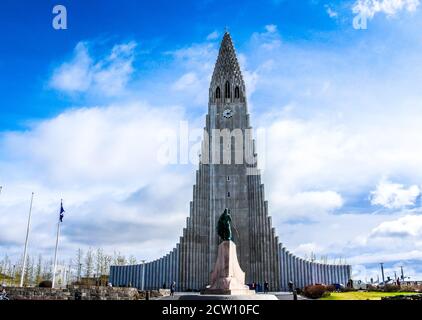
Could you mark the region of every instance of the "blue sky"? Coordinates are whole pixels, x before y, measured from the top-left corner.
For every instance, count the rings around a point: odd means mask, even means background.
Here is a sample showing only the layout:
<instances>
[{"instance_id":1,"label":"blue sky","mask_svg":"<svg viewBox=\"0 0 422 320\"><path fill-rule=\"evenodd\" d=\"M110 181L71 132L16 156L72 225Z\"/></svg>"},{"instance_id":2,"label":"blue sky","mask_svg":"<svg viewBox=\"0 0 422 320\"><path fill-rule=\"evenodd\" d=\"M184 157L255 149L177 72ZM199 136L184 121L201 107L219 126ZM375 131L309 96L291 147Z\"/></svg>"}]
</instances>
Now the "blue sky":
<instances>
[{"instance_id":1,"label":"blue sky","mask_svg":"<svg viewBox=\"0 0 422 320\"><path fill-rule=\"evenodd\" d=\"M289 249L302 256L328 256L330 260L347 259L359 272L358 277L372 277L376 272L376 262L385 261L388 269L404 263L414 276L422 275L422 217L421 213L422 159L420 137L422 65L421 6L418 0L352 0L348 1L288 0L226 2L220 1L62 1L68 12L68 30L54 30L51 24L54 1L5 1L1 2L0 19L0 185L4 186L0 202L0 251L15 257L21 255L28 199L33 190L36 194L31 253L50 256L54 242L54 226L58 199L64 198L68 216L63 227L62 260L71 257L77 248L102 247L111 252L115 250L141 258L154 259L172 249L184 226L192 194L196 165L165 165L156 158L168 130L178 131L181 120L188 123L191 134L203 127L208 101L208 88L220 41L226 26L232 35L246 82L253 127L267 130L260 154L271 214L279 236ZM355 30L352 22L359 13L367 16L367 30Z\"/></svg>"},{"instance_id":2,"label":"blue sky","mask_svg":"<svg viewBox=\"0 0 422 320\"><path fill-rule=\"evenodd\" d=\"M245 1L241 3L220 1L190 1L176 2L168 1L140 2L135 0L118 2L112 1L65 1L59 2L67 7L69 28L66 32L58 32L51 27L52 14L51 10L57 1L3 1L0 16L0 33L3 43L0 54L1 68L1 93L3 100L2 114L0 128L5 129L21 128L21 123L32 118L41 118L54 115L68 107L69 103L84 103L80 100L74 101L61 97L45 89L45 79L52 68L71 52L77 42L85 39L109 42L137 39L147 54L138 58L136 63L144 72L149 69L154 72L157 63L166 63L161 53L190 43L200 41L207 35L216 30L223 31L226 26L230 28L239 46L248 39L249 35L271 21L277 25L287 41L310 41L327 37L321 33L338 31L339 26L342 30L350 28L350 24L344 26L329 18L325 4L330 1ZM334 37L335 43L339 40ZM326 42L330 39L321 39Z\"/></svg>"}]
</instances>

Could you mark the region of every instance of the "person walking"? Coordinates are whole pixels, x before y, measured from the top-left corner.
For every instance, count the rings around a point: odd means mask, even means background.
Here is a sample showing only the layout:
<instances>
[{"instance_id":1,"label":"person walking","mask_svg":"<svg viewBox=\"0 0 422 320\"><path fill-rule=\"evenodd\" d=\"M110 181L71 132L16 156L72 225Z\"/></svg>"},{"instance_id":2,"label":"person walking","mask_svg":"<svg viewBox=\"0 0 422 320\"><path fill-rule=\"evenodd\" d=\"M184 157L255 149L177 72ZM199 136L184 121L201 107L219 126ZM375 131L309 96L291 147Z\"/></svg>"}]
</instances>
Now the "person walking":
<instances>
[{"instance_id":1,"label":"person walking","mask_svg":"<svg viewBox=\"0 0 422 320\"><path fill-rule=\"evenodd\" d=\"M266 280L264 283L264 294L268 294L269 292L269 284Z\"/></svg>"},{"instance_id":2,"label":"person walking","mask_svg":"<svg viewBox=\"0 0 422 320\"><path fill-rule=\"evenodd\" d=\"M173 298L175 292L176 286L176 285L175 281L173 281L170 287L170 294Z\"/></svg>"}]
</instances>

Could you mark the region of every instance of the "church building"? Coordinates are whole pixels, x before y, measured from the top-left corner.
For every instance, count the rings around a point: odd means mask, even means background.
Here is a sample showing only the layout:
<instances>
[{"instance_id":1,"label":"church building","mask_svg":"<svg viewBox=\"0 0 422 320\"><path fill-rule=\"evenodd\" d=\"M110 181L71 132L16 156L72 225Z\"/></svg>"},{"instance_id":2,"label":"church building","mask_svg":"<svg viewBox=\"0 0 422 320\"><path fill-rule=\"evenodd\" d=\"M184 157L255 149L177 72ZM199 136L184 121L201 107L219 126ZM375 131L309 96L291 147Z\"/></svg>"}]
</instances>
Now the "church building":
<instances>
[{"instance_id":1,"label":"church building","mask_svg":"<svg viewBox=\"0 0 422 320\"><path fill-rule=\"evenodd\" d=\"M238 260L242 269L246 274L246 283L270 283L270 291L287 291L289 282L293 282L298 289L316 283L346 285L351 276L351 266L322 264L295 256L283 246L272 223L258 166L255 144L251 133L252 129L247 103L245 84L230 34L226 32L223 38L209 90L209 104L199 168L196 174L196 183L193 188L193 200L190 205L190 213L179 242L172 251L162 258L141 265L127 266L112 266L110 272L110 281L114 287L131 285L140 289L151 290L158 289L175 281L177 291L201 290L209 284L210 278L217 256L217 249L220 242L217 233L217 221L227 207L231 211L234 241L237 247Z\"/></svg>"}]
</instances>

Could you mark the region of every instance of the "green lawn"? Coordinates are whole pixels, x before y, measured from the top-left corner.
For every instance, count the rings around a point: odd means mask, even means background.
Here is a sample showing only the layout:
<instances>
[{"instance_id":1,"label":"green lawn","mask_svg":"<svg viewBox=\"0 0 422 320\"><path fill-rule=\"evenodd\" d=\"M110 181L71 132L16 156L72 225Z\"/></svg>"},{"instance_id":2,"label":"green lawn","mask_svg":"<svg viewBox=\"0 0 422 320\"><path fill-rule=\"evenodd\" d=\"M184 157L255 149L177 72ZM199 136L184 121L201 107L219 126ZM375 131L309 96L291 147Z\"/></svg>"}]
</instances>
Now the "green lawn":
<instances>
[{"instance_id":1,"label":"green lawn","mask_svg":"<svg viewBox=\"0 0 422 320\"><path fill-rule=\"evenodd\" d=\"M319 300L381 300L381 297L393 296L404 295L409 295L414 294L416 293L404 292L368 292L359 291L355 292L346 292L340 293L334 292L328 297L326 297Z\"/></svg>"}]
</instances>

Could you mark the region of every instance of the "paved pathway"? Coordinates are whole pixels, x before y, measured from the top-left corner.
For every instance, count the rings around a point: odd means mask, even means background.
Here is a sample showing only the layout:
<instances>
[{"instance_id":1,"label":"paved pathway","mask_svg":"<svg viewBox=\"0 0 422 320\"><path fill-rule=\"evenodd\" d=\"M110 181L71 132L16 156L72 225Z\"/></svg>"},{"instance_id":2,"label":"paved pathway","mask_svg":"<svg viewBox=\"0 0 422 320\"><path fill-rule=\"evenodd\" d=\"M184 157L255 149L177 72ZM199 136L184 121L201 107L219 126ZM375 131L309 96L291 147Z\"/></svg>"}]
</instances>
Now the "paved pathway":
<instances>
[{"instance_id":1,"label":"paved pathway","mask_svg":"<svg viewBox=\"0 0 422 320\"><path fill-rule=\"evenodd\" d=\"M207 297L202 297L206 299L201 299L201 297L199 293L176 293L174 297L168 297L158 298L156 299L163 300L196 300L195 296L199 297L198 298L197 300L207 300ZM258 293L257 296L245 297L243 298L245 299L239 299L239 297L233 297L227 296L227 298L225 299L218 299L221 300L266 300L265 298L266 294ZM279 300L293 300L293 294L289 292L274 292L269 294L274 296ZM307 300L305 297L299 296L298 295L298 300Z\"/></svg>"}]
</instances>

